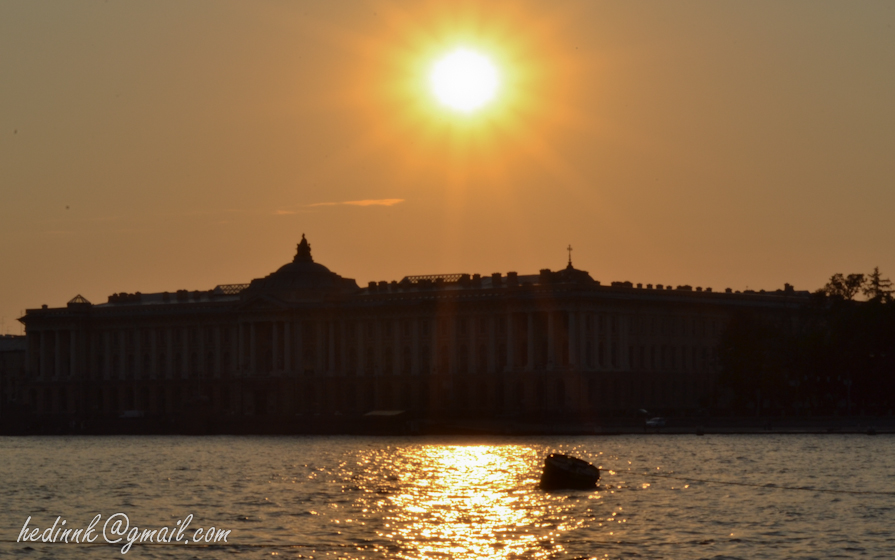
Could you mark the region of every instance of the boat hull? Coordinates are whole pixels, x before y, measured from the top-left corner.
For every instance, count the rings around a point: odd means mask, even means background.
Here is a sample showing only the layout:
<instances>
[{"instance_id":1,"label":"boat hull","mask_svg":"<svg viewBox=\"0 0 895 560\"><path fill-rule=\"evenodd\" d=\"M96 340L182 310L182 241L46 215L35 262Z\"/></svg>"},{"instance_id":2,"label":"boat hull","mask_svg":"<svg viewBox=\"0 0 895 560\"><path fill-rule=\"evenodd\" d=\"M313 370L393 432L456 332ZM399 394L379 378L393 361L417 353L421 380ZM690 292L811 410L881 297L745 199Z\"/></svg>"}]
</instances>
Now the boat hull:
<instances>
[{"instance_id":1,"label":"boat hull","mask_svg":"<svg viewBox=\"0 0 895 560\"><path fill-rule=\"evenodd\" d=\"M539 485L543 490L572 489L595 489L600 477L600 470L593 465L581 459L561 454L551 454L545 460L544 467Z\"/></svg>"}]
</instances>

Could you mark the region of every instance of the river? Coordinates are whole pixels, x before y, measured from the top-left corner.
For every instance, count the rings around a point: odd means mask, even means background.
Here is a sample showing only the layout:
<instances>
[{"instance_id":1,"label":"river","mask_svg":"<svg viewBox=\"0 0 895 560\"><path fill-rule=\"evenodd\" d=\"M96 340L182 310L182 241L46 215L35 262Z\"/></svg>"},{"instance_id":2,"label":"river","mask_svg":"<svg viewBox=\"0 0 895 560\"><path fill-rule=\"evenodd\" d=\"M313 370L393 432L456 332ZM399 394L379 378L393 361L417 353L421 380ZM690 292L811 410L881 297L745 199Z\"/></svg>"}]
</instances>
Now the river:
<instances>
[{"instance_id":1,"label":"river","mask_svg":"<svg viewBox=\"0 0 895 560\"><path fill-rule=\"evenodd\" d=\"M457 437L0 437L0 556L31 558L295 558L497 558L663 558L686 559L895 558L895 436L833 435L665 435L461 438ZM598 490L545 493L536 488L544 456L555 451L576 455L601 467L603 476ZM122 553L134 526L146 539ZM85 531L98 514L92 543L83 542ZM114 527L123 535L117 544L108 544ZM80 529L78 545L72 542L75 529ZM38 542L15 542L23 536ZM65 544L62 530L71 529Z\"/></svg>"}]
</instances>

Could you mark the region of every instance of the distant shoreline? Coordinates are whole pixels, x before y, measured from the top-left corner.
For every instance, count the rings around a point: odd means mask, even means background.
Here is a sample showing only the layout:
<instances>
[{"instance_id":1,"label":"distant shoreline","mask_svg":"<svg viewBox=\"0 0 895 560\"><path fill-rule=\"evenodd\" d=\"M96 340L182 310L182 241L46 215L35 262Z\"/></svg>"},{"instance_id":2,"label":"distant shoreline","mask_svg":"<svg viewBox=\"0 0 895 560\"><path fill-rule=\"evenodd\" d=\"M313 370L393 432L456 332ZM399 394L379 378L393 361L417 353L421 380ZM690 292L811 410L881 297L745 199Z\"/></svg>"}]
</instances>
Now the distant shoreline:
<instances>
[{"instance_id":1,"label":"distant shoreline","mask_svg":"<svg viewBox=\"0 0 895 560\"><path fill-rule=\"evenodd\" d=\"M615 418L578 422L565 419L550 423L507 419L491 420L465 420L441 418L419 419L397 418L385 421L315 417L309 418L267 418L249 417L237 423L223 422L159 422L150 418L128 419L110 419L104 422L72 423L8 423L0 426L0 435L13 436L36 435L343 435L424 436L428 435L489 436L575 436L660 435L797 435L818 434L895 435L895 416L878 417L825 417L803 418L789 417L667 418L665 427L647 427L643 419Z\"/></svg>"}]
</instances>

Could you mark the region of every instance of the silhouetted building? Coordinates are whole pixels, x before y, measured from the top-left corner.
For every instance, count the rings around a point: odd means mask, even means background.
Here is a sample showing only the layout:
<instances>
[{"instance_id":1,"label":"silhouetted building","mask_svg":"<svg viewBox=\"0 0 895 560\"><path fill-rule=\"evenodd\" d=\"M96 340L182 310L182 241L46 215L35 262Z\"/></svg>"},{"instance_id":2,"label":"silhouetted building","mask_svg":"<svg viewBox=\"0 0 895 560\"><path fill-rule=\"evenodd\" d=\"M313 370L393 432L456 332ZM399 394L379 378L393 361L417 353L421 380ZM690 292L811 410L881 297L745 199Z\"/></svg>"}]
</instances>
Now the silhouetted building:
<instances>
[{"instance_id":1,"label":"silhouetted building","mask_svg":"<svg viewBox=\"0 0 895 560\"><path fill-rule=\"evenodd\" d=\"M303 236L293 260L268 276L240 285L221 285L211 290L113 294L106 303L93 304L79 295L62 308L29 309L22 319L27 333L27 379L16 390L36 415L55 415L77 421L99 417L171 418L190 414L223 421L251 421L249 417L276 418L285 425L300 424L311 418L359 418L371 410L406 410L418 417L493 418L580 420L644 409L681 413L705 407L713 386L719 338L731 313L746 306L777 314L797 307L808 295L788 288L772 293L716 293L708 289L614 282L606 286L570 264L559 272L545 269L534 275L503 274L407 276L400 281L374 282L363 288L312 260L310 246Z\"/></svg>"},{"instance_id":2,"label":"silhouetted building","mask_svg":"<svg viewBox=\"0 0 895 560\"><path fill-rule=\"evenodd\" d=\"M26 337L19 335L0 335L0 418L16 410L17 387L24 384L26 345Z\"/></svg>"}]
</instances>

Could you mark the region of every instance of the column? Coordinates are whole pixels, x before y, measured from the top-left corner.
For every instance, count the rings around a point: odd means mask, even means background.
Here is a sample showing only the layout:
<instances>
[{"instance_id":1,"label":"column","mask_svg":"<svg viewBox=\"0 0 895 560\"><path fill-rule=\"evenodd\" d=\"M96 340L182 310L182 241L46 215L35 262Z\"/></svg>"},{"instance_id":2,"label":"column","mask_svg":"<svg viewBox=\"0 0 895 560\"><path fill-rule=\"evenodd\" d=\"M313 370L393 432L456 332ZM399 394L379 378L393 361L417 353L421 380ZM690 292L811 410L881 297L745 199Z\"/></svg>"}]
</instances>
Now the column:
<instances>
[{"instance_id":1,"label":"column","mask_svg":"<svg viewBox=\"0 0 895 560\"><path fill-rule=\"evenodd\" d=\"M586 312L579 313L579 340L582 344L579 348L579 357L582 370L590 370L591 368L587 360L587 343L588 339L587 326L587 319L589 314Z\"/></svg>"},{"instance_id":2,"label":"column","mask_svg":"<svg viewBox=\"0 0 895 560\"><path fill-rule=\"evenodd\" d=\"M214 377L217 378L221 377L223 363L222 356L223 336L222 329L219 325L214 327L213 332L214 357L213 364L214 371L212 372Z\"/></svg>"},{"instance_id":3,"label":"column","mask_svg":"<svg viewBox=\"0 0 895 560\"><path fill-rule=\"evenodd\" d=\"M381 320L374 320L373 325L373 335L371 341L374 351L374 361L370 374L375 376L381 374L382 370L383 354L382 349L383 332Z\"/></svg>"},{"instance_id":4,"label":"column","mask_svg":"<svg viewBox=\"0 0 895 560\"><path fill-rule=\"evenodd\" d=\"M585 364L588 371L592 371L596 370L596 353L597 351L595 342L596 322L593 313L589 310L582 314L582 320L586 323L589 319L590 323L590 330L588 331L583 326L582 331L583 344L585 345L589 343L591 346L591 360ZM586 351L583 348L582 352Z\"/></svg>"},{"instance_id":5,"label":"column","mask_svg":"<svg viewBox=\"0 0 895 560\"><path fill-rule=\"evenodd\" d=\"M411 330L412 334L411 347L411 375L418 375L420 372L420 360L421 332L421 322L418 316L415 318L411 319Z\"/></svg>"},{"instance_id":6,"label":"column","mask_svg":"<svg viewBox=\"0 0 895 560\"><path fill-rule=\"evenodd\" d=\"M143 329L135 329L134 360L134 379L140 379L144 374L143 370L142 339Z\"/></svg>"},{"instance_id":7,"label":"column","mask_svg":"<svg viewBox=\"0 0 895 560\"><path fill-rule=\"evenodd\" d=\"M365 320L359 320L357 323L357 346L356 350L357 362L357 375L362 377L366 373L366 330L367 326Z\"/></svg>"},{"instance_id":8,"label":"column","mask_svg":"<svg viewBox=\"0 0 895 560\"><path fill-rule=\"evenodd\" d=\"M158 369L160 365L157 358L158 350L158 343L157 338L160 331L156 329L150 329L150 366L149 377L154 379L158 377Z\"/></svg>"},{"instance_id":9,"label":"column","mask_svg":"<svg viewBox=\"0 0 895 560\"><path fill-rule=\"evenodd\" d=\"M400 375L403 370L403 342L402 321L399 319L393 321L392 328L393 335L391 340L393 355L393 364L392 375ZM396 384L395 395L396 403L398 400L399 391Z\"/></svg>"},{"instance_id":10,"label":"column","mask_svg":"<svg viewBox=\"0 0 895 560\"><path fill-rule=\"evenodd\" d=\"M347 321L343 318L338 321L339 328L339 356L340 356L338 372L340 375L344 375L348 370L348 330Z\"/></svg>"},{"instance_id":11,"label":"column","mask_svg":"<svg viewBox=\"0 0 895 560\"><path fill-rule=\"evenodd\" d=\"M174 362L174 354L173 350L174 344L174 331L173 327L165 328L165 343L167 348L166 355L166 377L173 378L174 370L173 366Z\"/></svg>"},{"instance_id":12,"label":"column","mask_svg":"<svg viewBox=\"0 0 895 560\"><path fill-rule=\"evenodd\" d=\"M256 333L255 322L249 322L249 360L248 375L255 375L256 371Z\"/></svg>"},{"instance_id":13,"label":"column","mask_svg":"<svg viewBox=\"0 0 895 560\"><path fill-rule=\"evenodd\" d=\"M127 331L124 329L120 329L117 333L119 344L119 379L126 379L128 374L127 369L127 357L128 353L127 342Z\"/></svg>"},{"instance_id":14,"label":"column","mask_svg":"<svg viewBox=\"0 0 895 560\"><path fill-rule=\"evenodd\" d=\"M290 373L293 369L292 364L292 350L293 342L291 330L291 320L284 321L284 370Z\"/></svg>"},{"instance_id":15,"label":"column","mask_svg":"<svg viewBox=\"0 0 895 560\"><path fill-rule=\"evenodd\" d=\"M185 378L189 378L191 373L189 369L189 359L191 351L191 346L189 342L189 328L188 326L181 329L181 345L182 349L181 358L181 377Z\"/></svg>"},{"instance_id":16,"label":"column","mask_svg":"<svg viewBox=\"0 0 895 560\"><path fill-rule=\"evenodd\" d=\"M335 321L332 320L327 321L328 331L328 356L327 373L331 375L335 373Z\"/></svg>"},{"instance_id":17,"label":"column","mask_svg":"<svg viewBox=\"0 0 895 560\"><path fill-rule=\"evenodd\" d=\"M239 354L240 350L239 345L240 336L239 332L240 326L237 321L235 329L227 329L230 333L230 341L231 357L229 374L238 373L240 367Z\"/></svg>"},{"instance_id":18,"label":"column","mask_svg":"<svg viewBox=\"0 0 895 560\"><path fill-rule=\"evenodd\" d=\"M630 370L631 366L629 358L631 353L628 350L628 329L630 328L629 323L628 316L624 314L619 314L618 319L618 353L619 351L618 364L619 368L623 370ZM670 352L674 345L670 344L668 347ZM668 340L674 341L673 337Z\"/></svg>"},{"instance_id":19,"label":"column","mask_svg":"<svg viewBox=\"0 0 895 560\"><path fill-rule=\"evenodd\" d=\"M436 315L433 319L430 331L430 370L424 373L430 374L434 371L437 371L439 364L439 358L440 352L438 336L438 319Z\"/></svg>"},{"instance_id":20,"label":"column","mask_svg":"<svg viewBox=\"0 0 895 560\"><path fill-rule=\"evenodd\" d=\"M110 379L112 371L112 354L111 350L112 342L112 335L109 330L104 330L102 334L104 341L104 376L103 374L104 379Z\"/></svg>"},{"instance_id":21,"label":"column","mask_svg":"<svg viewBox=\"0 0 895 560\"><path fill-rule=\"evenodd\" d=\"M535 348L536 344L535 331L535 326L534 313L531 312L526 313L527 319L527 356L526 371L533 371L535 362Z\"/></svg>"},{"instance_id":22,"label":"column","mask_svg":"<svg viewBox=\"0 0 895 560\"><path fill-rule=\"evenodd\" d=\"M46 339L46 331L38 331L39 339L39 347L38 351L39 357L38 372L41 377L45 377L47 370Z\"/></svg>"},{"instance_id":23,"label":"column","mask_svg":"<svg viewBox=\"0 0 895 560\"><path fill-rule=\"evenodd\" d=\"M548 345L547 352L547 369L549 370L553 369L556 362L555 357L555 338L556 334L555 323L556 320L554 311L548 309L547 316L547 341Z\"/></svg>"},{"instance_id":24,"label":"column","mask_svg":"<svg viewBox=\"0 0 895 560\"><path fill-rule=\"evenodd\" d=\"M55 352L53 370L53 377L57 378L61 376L61 359L62 361L61 335L60 337L62 331L58 330L54 331L54 342Z\"/></svg>"},{"instance_id":25,"label":"column","mask_svg":"<svg viewBox=\"0 0 895 560\"><path fill-rule=\"evenodd\" d=\"M478 323L481 317L475 316L469 317L470 327L467 331L468 356L467 371L471 373L477 373L478 359Z\"/></svg>"},{"instance_id":26,"label":"column","mask_svg":"<svg viewBox=\"0 0 895 560\"><path fill-rule=\"evenodd\" d=\"M202 378L209 377L211 372L207 370L207 349L206 345L207 335L204 328L200 325L196 330L196 350L195 352L197 356L196 365L196 374L198 378Z\"/></svg>"},{"instance_id":27,"label":"column","mask_svg":"<svg viewBox=\"0 0 895 560\"><path fill-rule=\"evenodd\" d=\"M569 366L573 367L577 367L579 363L578 354L578 341L577 339L579 331L578 326L578 314L573 311L568 311L568 344Z\"/></svg>"},{"instance_id":28,"label":"column","mask_svg":"<svg viewBox=\"0 0 895 560\"><path fill-rule=\"evenodd\" d=\"M448 327L448 372L452 377L456 374L458 369L457 342L457 332L459 325L455 314L451 313L447 319Z\"/></svg>"},{"instance_id":29,"label":"column","mask_svg":"<svg viewBox=\"0 0 895 560\"><path fill-rule=\"evenodd\" d=\"M304 337L305 333L301 321L297 320L295 323L295 368L301 376L305 371L305 352Z\"/></svg>"},{"instance_id":30,"label":"column","mask_svg":"<svg viewBox=\"0 0 895 560\"><path fill-rule=\"evenodd\" d=\"M392 353L394 357L392 372L393 375L401 375L404 370L404 337L403 322L400 317L392 322L392 326L394 335L392 338ZM396 397L400 393L396 389L395 393Z\"/></svg>"},{"instance_id":31,"label":"column","mask_svg":"<svg viewBox=\"0 0 895 560\"><path fill-rule=\"evenodd\" d=\"M77 346L78 338L76 329L72 328L69 332L70 340L70 354L69 358L70 363L69 376L75 376L77 373L78 357Z\"/></svg>"},{"instance_id":32,"label":"column","mask_svg":"<svg viewBox=\"0 0 895 560\"><path fill-rule=\"evenodd\" d=\"M278 361L279 353L279 321L271 321L271 338L272 344L271 351L272 355L271 366L271 373L275 374L275 375L279 373L279 359Z\"/></svg>"},{"instance_id":33,"label":"column","mask_svg":"<svg viewBox=\"0 0 895 560\"><path fill-rule=\"evenodd\" d=\"M311 327L315 330L316 350L315 374L320 376L323 372L324 354L324 335L325 333L322 322L318 320L313 322Z\"/></svg>"},{"instance_id":34,"label":"column","mask_svg":"<svg viewBox=\"0 0 895 560\"><path fill-rule=\"evenodd\" d=\"M486 319L486 323L488 342L488 373L496 373L497 365L497 352L496 335L495 331L496 327L496 318L493 313L489 313Z\"/></svg>"},{"instance_id":35,"label":"column","mask_svg":"<svg viewBox=\"0 0 895 560\"><path fill-rule=\"evenodd\" d=\"M244 329L245 327L244 323L238 321L236 329L236 345L235 349L236 363L236 368L237 372L241 372L245 361L244 343L245 337Z\"/></svg>"},{"instance_id":36,"label":"column","mask_svg":"<svg viewBox=\"0 0 895 560\"><path fill-rule=\"evenodd\" d=\"M507 349L506 371L512 371L514 367L514 361L515 353L514 348L515 344L515 324L513 318L513 313L512 310L507 313L507 329L506 333Z\"/></svg>"},{"instance_id":37,"label":"column","mask_svg":"<svg viewBox=\"0 0 895 560\"><path fill-rule=\"evenodd\" d=\"M33 365L32 360L32 353L34 352L34 348L36 339L35 338L34 333L31 334L33 335L26 338L26 348L24 364L25 366L25 370L30 377L35 373L32 370Z\"/></svg>"}]
</instances>

